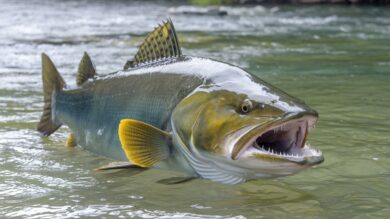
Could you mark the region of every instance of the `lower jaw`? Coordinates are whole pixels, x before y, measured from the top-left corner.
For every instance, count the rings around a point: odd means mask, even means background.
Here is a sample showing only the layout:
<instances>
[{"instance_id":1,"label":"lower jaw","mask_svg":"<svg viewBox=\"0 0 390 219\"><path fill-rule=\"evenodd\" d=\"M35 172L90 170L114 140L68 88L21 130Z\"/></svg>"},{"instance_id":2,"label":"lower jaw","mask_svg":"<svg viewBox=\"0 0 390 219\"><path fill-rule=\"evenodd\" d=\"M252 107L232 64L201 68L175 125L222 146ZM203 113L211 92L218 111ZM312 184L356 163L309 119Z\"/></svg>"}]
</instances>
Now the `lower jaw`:
<instances>
[{"instance_id":1,"label":"lower jaw","mask_svg":"<svg viewBox=\"0 0 390 219\"><path fill-rule=\"evenodd\" d=\"M234 161L235 165L238 166L243 167L243 171L246 171L246 176L248 179L271 178L285 177L286 176L293 175L299 172L309 168L316 164L321 163L322 162L311 162L311 158L306 157L301 160L290 160L276 156L267 156L263 158L264 154L254 154L252 155L244 156Z\"/></svg>"},{"instance_id":2,"label":"lower jaw","mask_svg":"<svg viewBox=\"0 0 390 219\"><path fill-rule=\"evenodd\" d=\"M313 149L306 143L303 148L297 148L297 153L290 153L292 154L287 153L271 151L263 151L253 147L248 148L240 157L240 159L247 159L247 158L278 161L281 162L287 162L294 163L302 165L313 165L321 163L324 159L322 155L321 151Z\"/></svg>"}]
</instances>

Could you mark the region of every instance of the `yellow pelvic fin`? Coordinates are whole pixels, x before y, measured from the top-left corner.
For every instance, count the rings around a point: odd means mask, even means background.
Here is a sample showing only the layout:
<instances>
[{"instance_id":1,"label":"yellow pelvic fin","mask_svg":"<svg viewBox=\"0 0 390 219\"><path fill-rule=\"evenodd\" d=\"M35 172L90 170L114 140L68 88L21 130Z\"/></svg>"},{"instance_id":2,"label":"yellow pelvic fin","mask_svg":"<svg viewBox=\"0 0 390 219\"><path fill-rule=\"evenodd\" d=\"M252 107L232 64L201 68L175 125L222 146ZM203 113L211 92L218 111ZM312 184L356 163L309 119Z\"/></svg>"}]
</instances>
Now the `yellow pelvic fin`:
<instances>
[{"instance_id":1,"label":"yellow pelvic fin","mask_svg":"<svg viewBox=\"0 0 390 219\"><path fill-rule=\"evenodd\" d=\"M73 133L70 133L68 136L67 140L65 144L66 147L75 147L77 144L75 136Z\"/></svg>"},{"instance_id":2,"label":"yellow pelvic fin","mask_svg":"<svg viewBox=\"0 0 390 219\"><path fill-rule=\"evenodd\" d=\"M80 62L77 73L76 82L78 86L80 86L86 81L91 78L92 78L96 75L96 71L94 66L87 52L84 52L84 54Z\"/></svg>"},{"instance_id":3,"label":"yellow pelvic fin","mask_svg":"<svg viewBox=\"0 0 390 219\"><path fill-rule=\"evenodd\" d=\"M123 149L126 155L130 162L141 167L150 167L159 162L169 157L170 151L169 144L170 146L170 135L166 132L143 122L131 119L124 119L120 121L118 132L120 141Z\"/></svg>"},{"instance_id":4,"label":"yellow pelvic fin","mask_svg":"<svg viewBox=\"0 0 390 219\"><path fill-rule=\"evenodd\" d=\"M124 67L125 70L132 67L135 67L140 64L158 60L160 59L172 57L177 57L181 56L181 49L179 43L172 21L169 19L164 22L153 30L146 38L143 43L139 47L139 49L133 60L126 63Z\"/></svg>"}]
</instances>

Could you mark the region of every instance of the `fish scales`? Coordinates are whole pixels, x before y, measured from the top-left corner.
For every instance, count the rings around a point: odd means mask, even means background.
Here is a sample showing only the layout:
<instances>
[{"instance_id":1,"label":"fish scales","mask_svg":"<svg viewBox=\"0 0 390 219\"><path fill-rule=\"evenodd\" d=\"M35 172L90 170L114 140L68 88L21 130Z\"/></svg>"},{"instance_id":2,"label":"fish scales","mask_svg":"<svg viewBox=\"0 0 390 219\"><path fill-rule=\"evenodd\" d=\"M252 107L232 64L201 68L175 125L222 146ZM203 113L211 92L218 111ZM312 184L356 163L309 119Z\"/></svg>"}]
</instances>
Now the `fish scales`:
<instances>
[{"instance_id":1,"label":"fish scales","mask_svg":"<svg viewBox=\"0 0 390 219\"><path fill-rule=\"evenodd\" d=\"M62 91L56 94L55 113L55 118L69 126L74 132L79 143L89 150L95 153L119 160L127 160L118 138L118 124L122 118L131 118L145 122L161 129L168 129L170 114L177 103L204 81L196 75L163 73L159 72L140 74L132 74L129 70L127 75L118 77L99 78L86 84L82 87L76 90Z\"/></svg>"}]
</instances>

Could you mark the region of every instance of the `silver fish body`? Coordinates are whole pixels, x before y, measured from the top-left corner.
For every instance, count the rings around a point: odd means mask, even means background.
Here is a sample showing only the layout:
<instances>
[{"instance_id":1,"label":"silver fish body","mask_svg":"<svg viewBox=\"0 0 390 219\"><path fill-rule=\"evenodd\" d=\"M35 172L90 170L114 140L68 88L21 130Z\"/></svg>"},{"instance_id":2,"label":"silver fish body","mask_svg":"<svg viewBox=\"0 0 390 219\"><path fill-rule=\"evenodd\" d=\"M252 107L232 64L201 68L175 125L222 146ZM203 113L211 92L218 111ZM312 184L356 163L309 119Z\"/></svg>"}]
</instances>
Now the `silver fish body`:
<instances>
[{"instance_id":1,"label":"silver fish body","mask_svg":"<svg viewBox=\"0 0 390 219\"><path fill-rule=\"evenodd\" d=\"M133 165L145 168L155 167L181 171L186 174L228 184L235 184L258 178L268 178L290 175L314 165L321 163L324 159L320 151L312 148L306 142L308 133L318 118L317 112L298 99L293 97L240 68L229 64L209 59L186 56L182 55L172 23L168 21L151 33L142 45L134 60L126 63L124 70L98 77L89 56L85 53L78 70L77 82L78 88L68 90L65 83L49 58L43 53L44 112L38 125L38 130L44 135L50 135L63 124L68 126L72 131L72 141L89 151L119 161L128 161Z\"/></svg>"}]
</instances>

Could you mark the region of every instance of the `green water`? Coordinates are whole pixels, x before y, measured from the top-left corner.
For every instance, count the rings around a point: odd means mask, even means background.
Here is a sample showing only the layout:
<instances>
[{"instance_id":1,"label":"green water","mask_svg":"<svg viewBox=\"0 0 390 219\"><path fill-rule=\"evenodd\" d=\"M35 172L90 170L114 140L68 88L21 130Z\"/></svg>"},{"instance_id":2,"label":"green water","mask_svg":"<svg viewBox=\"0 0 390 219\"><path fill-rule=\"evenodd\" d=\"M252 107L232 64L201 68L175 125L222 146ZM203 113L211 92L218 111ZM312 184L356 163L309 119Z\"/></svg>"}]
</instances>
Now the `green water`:
<instances>
[{"instance_id":1,"label":"green water","mask_svg":"<svg viewBox=\"0 0 390 219\"><path fill-rule=\"evenodd\" d=\"M86 1L0 1L0 129L0 218L73 218L77 217L122 218L130 217L141 218L390 218L390 136L390 8L327 6L305 6L225 7L229 15L221 17L210 15L197 16L179 14L178 2ZM127 59L131 58L144 35L163 19L169 16L174 21L185 54L213 58L238 65L256 74L263 79L304 100L319 112L320 118L308 141L324 153L325 163L290 177L271 180L260 180L233 186L224 185L205 180L195 180L187 183L169 186L156 183L157 180L180 175L174 172L151 170L130 177L126 170L98 174L93 169L111 161L78 148L70 149L63 146L69 130L65 127L48 138L43 138L34 130L42 109L40 52L45 52L50 55L67 82L74 85L77 65L84 51L88 51L95 63L99 74L104 74L121 68Z\"/></svg>"}]
</instances>

